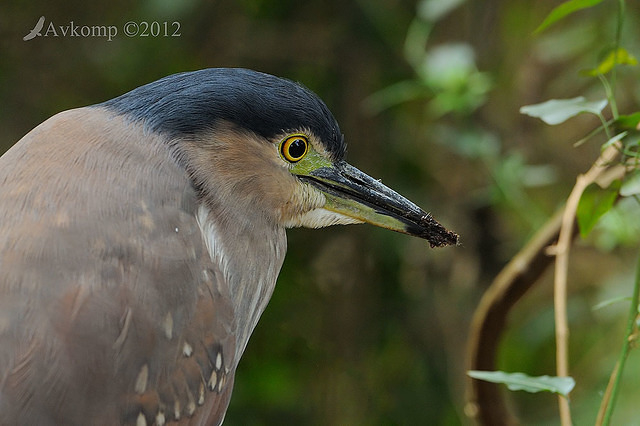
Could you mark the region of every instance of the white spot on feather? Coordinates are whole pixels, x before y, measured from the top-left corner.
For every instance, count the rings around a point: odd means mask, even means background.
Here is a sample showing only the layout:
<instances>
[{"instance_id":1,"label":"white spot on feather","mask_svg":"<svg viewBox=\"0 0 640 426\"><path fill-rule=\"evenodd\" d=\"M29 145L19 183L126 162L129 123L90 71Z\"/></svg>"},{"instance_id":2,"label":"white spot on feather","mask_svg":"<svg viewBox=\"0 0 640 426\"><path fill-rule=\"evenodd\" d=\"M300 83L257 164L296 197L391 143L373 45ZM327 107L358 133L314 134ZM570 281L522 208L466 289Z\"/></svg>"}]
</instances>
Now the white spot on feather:
<instances>
[{"instance_id":1,"label":"white spot on feather","mask_svg":"<svg viewBox=\"0 0 640 426\"><path fill-rule=\"evenodd\" d=\"M141 412L140 412L137 418L136 422L136 426L147 426L147 422L145 417L143 413Z\"/></svg>"},{"instance_id":2,"label":"white spot on feather","mask_svg":"<svg viewBox=\"0 0 640 426\"><path fill-rule=\"evenodd\" d=\"M199 394L198 405L202 405L204 404L205 392L205 386L203 382L201 382L199 388Z\"/></svg>"},{"instance_id":3,"label":"white spot on feather","mask_svg":"<svg viewBox=\"0 0 640 426\"><path fill-rule=\"evenodd\" d=\"M193 350L192 346L185 342L183 346L183 354L185 357L189 357L192 355L193 351Z\"/></svg>"},{"instance_id":4,"label":"white spot on feather","mask_svg":"<svg viewBox=\"0 0 640 426\"><path fill-rule=\"evenodd\" d=\"M218 352L216 358L215 362L215 366L216 370L220 370L222 366L222 356L220 352Z\"/></svg>"},{"instance_id":5,"label":"white spot on feather","mask_svg":"<svg viewBox=\"0 0 640 426\"><path fill-rule=\"evenodd\" d=\"M180 402L176 400L174 403L174 418L175 420L179 420L181 415L180 412Z\"/></svg>"},{"instance_id":6,"label":"white spot on feather","mask_svg":"<svg viewBox=\"0 0 640 426\"><path fill-rule=\"evenodd\" d=\"M192 416L196 409L196 407L195 402L191 401L190 401L187 406L187 414L188 416Z\"/></svg>"},{"instance_id":7,"label":"white spot on feather","mask_svg":"<svg viewBox=\"0 0 640 426\"><path fill-rule=\"evenodd\" d=\"M216 370L213 370L210 377L208 382L208 386L211 391L214 391L217 384L217 379L218 381Z\"/></svg>"},{"instance_id":8,"label":"white spot on feather","mask_svg":"<svg viewBox=\"0 0 640 426\"><path fill-rule=\"evenodd\" d=\"M226 377L225 375L221 375L218 386L218 392L221 392L226 382Z\"/></svg>"},{"instance_id":9,"label":"white spot on feather","mask_svg":"<svg viewBox=\"0 0 640 426\"><path fill-rule=\"evenodd\" d=\"M173 329L173 320L172 315L169 311L165 317L163 322L163 326L166 338L170 340L172 339Z\"/></svg>"},{"instance_id":10,"label":"white spot on feather","mask_svg":"<svg viewBox=\"0 0 640 426\"><path fill-rule=\"evenodd\" d=\"M164 426L166 422L166 419L164 414L161 410L156 416L155 422L156 420L156 426Z\"/></svg>"},{"instance_id":11,"label":"white spot on feather","mask_svg":"<svg viewBox=\"0 0 640 426\"><path fill-rule=\"evenodd\" d=\"M111 347L115 350L119 350L124 343L127 336L131 320L132 314L131 310L128 306L125 311L124 318L121 320L123 324L121 331L119 335Z\"/></svg>"},{"instance_id":12,"label":"white spot on feather","mask_svg":"<svg viewBox=\"0 0 640 426\"><path fill-rule=\"evenodd\" d=\"M148 382L149 372L148 364L144 364L140 370L135 383L134 389L137 394L143 394L146 390Z\"/></svg>"}]
</instances>

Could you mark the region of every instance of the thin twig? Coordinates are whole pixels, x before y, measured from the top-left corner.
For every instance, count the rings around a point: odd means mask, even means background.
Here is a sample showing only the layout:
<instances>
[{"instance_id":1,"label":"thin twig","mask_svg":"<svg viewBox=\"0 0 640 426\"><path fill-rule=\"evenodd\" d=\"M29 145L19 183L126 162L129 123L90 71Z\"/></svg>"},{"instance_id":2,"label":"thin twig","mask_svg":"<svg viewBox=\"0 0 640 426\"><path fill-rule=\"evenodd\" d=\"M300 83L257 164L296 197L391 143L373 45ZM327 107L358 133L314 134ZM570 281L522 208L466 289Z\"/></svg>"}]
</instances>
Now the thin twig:
<instances>
[{"instance_id":1,"label":"thin twig","mask_svg":"<svg viewBox=\"0 0 640 426\"><path fill-rule=\"evenodd\" d=\"M604 411L604 416L602 423L597 423L606 426L610 424L621 381L624 366L631 348L631 343L637 339L637 332L638 308L640 301L640 259L639 257L636 273L633 294L630 306L624 342L616 367L610 378L611 388L610 395L605 395L601 406L600 411ZM608 385L607 391L610 390Z\"/></svg>"},{"instance_id":2,"label":"thin twig","mask_svg":"<svg viewBox=\"0 0 640 426\"><path fill-rule=\"evenodd\" d=\"M604 150L591 168L584 174L577 177L576 183L570 194L563 214L561 227L557 244L554 251L556 258L554 280L554 305L556 332L556 361L557 377L569 377L569 352L568 348L569 336L569 330L567 314L567 282L569 255L573 233L573 228L579 201L585 189L598 178L601 174L610 164L613 159L619 154L620 144L616 143ZM559 396L559 403L560 417L562 426L572 426L568 397Z\"/></svg>"},{"instance_id":3,"label":"thin twig","mask_svg":"<svg viewBox=\"0 0 640 426\"><path fill-rule=\"evenodd\" d=\"M612 391L614 387L615 379L618 375L617 373L619 369L619 362L617 362L611 374L608 382L607 387L604 393L598 413L596 419L595 426L602 426L605 418L605 413L610 402L611 398Z\"/></svg>"},{"instance_id":4,"label":"thin twig","mask_svg":"<svg viewBox=\"0 0 640 426\"><path fill-rule=\"evenodd\" d=\"M622 31L625 15L625 0L618 0L618 9L614 48L614 65L611 71L611 95L610 102L612 114L614 119L618 119L618 111L615 99L615 94L617 83L617 70L619 62L619 52L622 36Z\"/></svg>"}]
</instances>

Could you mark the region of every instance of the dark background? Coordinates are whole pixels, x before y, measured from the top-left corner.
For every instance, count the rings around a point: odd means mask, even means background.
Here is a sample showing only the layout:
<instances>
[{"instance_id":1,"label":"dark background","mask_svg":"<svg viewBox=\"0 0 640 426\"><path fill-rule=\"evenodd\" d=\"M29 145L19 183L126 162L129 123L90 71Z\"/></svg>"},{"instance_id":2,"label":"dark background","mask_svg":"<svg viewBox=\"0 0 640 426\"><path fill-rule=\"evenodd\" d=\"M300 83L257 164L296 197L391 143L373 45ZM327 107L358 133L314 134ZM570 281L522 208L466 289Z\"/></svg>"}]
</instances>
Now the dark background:
<instances>
[{"instance_id":1,"label":"dark background","mask_svg":"<svg viewBox=\"0 0 640 426\"><path fill-rule=\"evenodd\" d=\"M611 1L573 15L537 37L532 33L557 1L346 0L278 1L259 0L103 2L9 0L2 3L0 26L0 151L6 150L37 124L61 110L97 103L171 73L215 66L248 67L299 81L321 95L337 118L349 144L348 161L415 201L463 237L461 247L431 250L425 242L368 226L336 227L324 230L289 230L289 249L276 291L248 346L237 375L236 386L225 425L322 424L329 425L464 424L465 346L470 319L481 295L500 269L565 200L579 172L586 171L599 153L600 139L576 147L572 144L599 124L593 117L582 116L555 128L518 113L522 105L582 95L594 100L605 97L597 80L578 76L578 70L595 66L614 39L616 4ZM621 303L593 311L598 302L631 293L638 227L633 221L619 226L619 234L601 231L575 248L570 274L571 370L578 383L571 400L575 424L591 424L622 341L626 305ZM553 313L550 273L514 310L500 352L500 369L554 375ZM514 410L524 424L553 424L558 421L555 396L507 393ZM116 25L116 38L53 36L22 40L41 15L56 25ZM633 352L615 419L632 421L637 400L638 351ZM180 23L180 37L126 37L122 28L127 21ZM640 100L636 67L620 70L617 96L621 112L637 111ZM625 47L640 57L637 1L629 1L624 34ZM437 14L437 7L451 5L450 13Z\"/></svg>"}]
</instances>

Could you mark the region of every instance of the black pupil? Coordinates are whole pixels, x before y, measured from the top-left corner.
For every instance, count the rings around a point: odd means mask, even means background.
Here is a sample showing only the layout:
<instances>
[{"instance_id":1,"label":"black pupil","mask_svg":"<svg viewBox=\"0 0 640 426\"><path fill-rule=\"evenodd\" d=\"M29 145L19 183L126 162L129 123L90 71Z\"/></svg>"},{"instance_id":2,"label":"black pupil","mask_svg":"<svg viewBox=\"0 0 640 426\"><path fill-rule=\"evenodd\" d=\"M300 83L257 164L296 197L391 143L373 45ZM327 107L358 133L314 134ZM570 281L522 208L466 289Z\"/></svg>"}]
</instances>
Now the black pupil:
<instances>
[{"instance_id":1,"label":"black pupil","mask_svg":"<svg viewBox=\"0 0 640 426\"><path fill-rule=\"evenodd\" d=\"M294 159L297 159L301 157L305 154L306 148L306 143L304 140L300 139L296 139L296 140L292 142L289 146L288 151L290 157Z\"/></svg>"}]
</instances>

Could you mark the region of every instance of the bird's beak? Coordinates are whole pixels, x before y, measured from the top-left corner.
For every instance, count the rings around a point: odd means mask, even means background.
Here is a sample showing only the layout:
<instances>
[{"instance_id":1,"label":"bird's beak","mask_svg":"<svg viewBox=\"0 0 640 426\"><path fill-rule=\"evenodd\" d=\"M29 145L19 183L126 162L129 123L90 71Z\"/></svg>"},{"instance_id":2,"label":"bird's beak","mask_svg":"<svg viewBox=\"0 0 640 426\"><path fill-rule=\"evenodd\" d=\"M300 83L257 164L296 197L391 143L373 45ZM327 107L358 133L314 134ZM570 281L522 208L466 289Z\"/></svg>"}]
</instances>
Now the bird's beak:
<instances>
[{"instance_id":1,"label":"bird's beak","mask_svg":"<svg viewBox=\"0 0 640 426\"><path fill-rule=\"evenodd\" d=\"M458 235L446 229L418 206L396 192L347 163L343 161L329 167L321 167L298 177L323 192L327 200L324 209L336 212L358 220L395 231L426 239L432 247L439 247L458 243Z\"/></svg>"}]
</instances>

